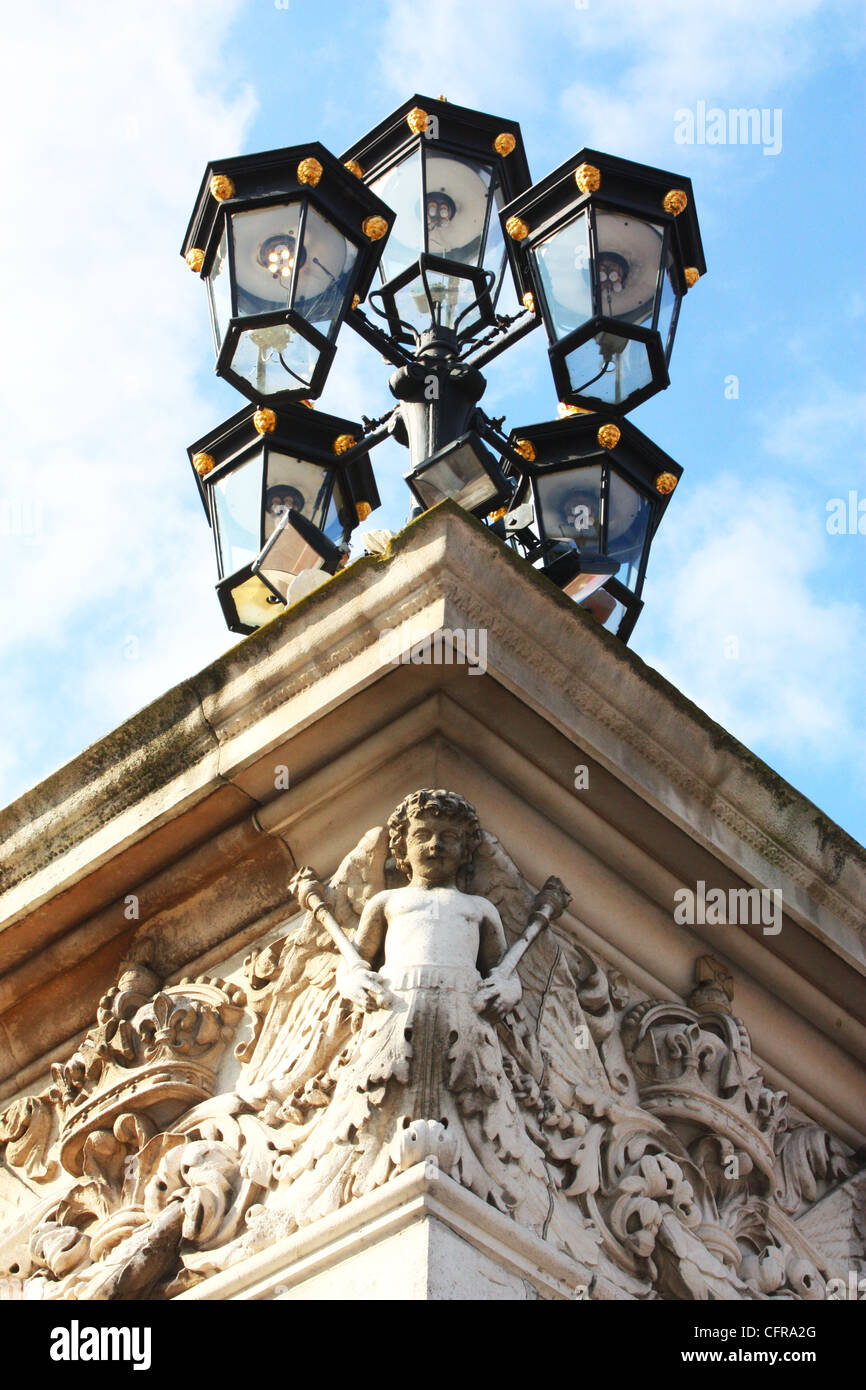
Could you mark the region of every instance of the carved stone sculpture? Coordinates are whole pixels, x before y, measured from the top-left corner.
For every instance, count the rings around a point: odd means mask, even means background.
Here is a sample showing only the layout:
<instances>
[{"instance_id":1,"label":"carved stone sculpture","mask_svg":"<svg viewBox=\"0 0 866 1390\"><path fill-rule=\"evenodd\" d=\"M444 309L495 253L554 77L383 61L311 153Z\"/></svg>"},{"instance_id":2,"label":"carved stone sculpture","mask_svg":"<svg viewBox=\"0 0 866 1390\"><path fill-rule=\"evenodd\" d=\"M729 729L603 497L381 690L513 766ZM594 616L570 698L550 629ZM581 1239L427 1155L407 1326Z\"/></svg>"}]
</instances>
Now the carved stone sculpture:
<instances>
[{"instance_id":1,"label":"carved stone sculpture","mask_svg":"<svg viewBox=\"0 0 866 1390\"><path fill-rule=\"evenodd\" d=\"M831 1270L794 1219L854 1168L835 1139L790 1115L785 1095L766 1087L743 1021L733 1017L731 977L707 956L696 963L696 987L687 1003L641 998L557 924L570 893L554 878L535 891L461 795L424 789L408 797L349 853L326 886L307 868L290 885L304 915L297 928L247 958L244 983L206 977L165 986L158 975L155 945L143 937L100 1004L95 1026L42 1092L14 1101L0 1117L2 1163L34 1198L0 1230L0 1294L10 1297L113 1299L171 1297L432 1158L453 1180L629 1298L822 1298ZM228 1091L215 1093L231 1040L243 1026Z\"/></svg>"}]
</instances>

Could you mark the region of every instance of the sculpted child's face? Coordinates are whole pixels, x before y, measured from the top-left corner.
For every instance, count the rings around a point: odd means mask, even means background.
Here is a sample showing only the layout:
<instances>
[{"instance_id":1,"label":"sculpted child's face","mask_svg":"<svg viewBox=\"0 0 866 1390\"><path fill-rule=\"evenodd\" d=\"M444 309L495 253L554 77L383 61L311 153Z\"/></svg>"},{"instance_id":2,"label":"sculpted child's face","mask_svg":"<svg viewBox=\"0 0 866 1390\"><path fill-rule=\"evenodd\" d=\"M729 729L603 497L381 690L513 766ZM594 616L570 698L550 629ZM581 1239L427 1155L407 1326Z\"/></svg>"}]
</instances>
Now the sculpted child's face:
<instances>
[{"instance_id":1,"label":"sculpted child's face","mask_svg":"<svg viewBox=\"0 0 866 1390\"><path fill-rule=\"evenodd\" d=\"M464 830L462 819L437 814L427 811L411 816L406 838L406 855L413 881L421 880L430 884L453 884L459 869L465 861Z\"/></svg>"}]
</instances>

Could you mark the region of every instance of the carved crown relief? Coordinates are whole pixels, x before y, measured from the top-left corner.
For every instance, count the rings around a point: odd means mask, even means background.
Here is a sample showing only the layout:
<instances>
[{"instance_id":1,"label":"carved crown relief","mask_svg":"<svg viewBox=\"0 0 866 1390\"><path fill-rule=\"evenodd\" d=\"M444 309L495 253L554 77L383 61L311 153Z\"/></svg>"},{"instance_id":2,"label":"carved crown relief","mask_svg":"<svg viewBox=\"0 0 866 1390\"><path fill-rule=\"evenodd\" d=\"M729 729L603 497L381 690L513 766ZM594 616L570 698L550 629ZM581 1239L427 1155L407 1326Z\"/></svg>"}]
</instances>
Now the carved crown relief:
<instances>
[{"instance_id":1,"label":"carved crown relief","mask_svg":"<svg viewBox=\"0 0 866 1390\"><path fill-rule=\"evenodd\" d=\"M9 1297L112 1299L170 1297L432 1157L452 1179L572 1257L627 1298L821 1298L830 1270L798 1229L795 1218L853 1168L836 1141L816 1127L792 1122L785 1095L766 1086L743 1022L733 1016L731 978L707 956L696 963L696 987L686 1004L642 998L558 925L571 896L555 878L536 892L463 798L449 791L414 792L348 854L327 885L306 869L291 884L303 915L292 930L248 956L241 983L207 976L164 987L151 943L143 937L98 1008L95 1025L43 1092L14 1101L0 1117L0 1157L33 1198L0 1228L0 1292ZM236 1073L229 1091L214 1092L230 1061Z\"/></svg>"}]
</instances>

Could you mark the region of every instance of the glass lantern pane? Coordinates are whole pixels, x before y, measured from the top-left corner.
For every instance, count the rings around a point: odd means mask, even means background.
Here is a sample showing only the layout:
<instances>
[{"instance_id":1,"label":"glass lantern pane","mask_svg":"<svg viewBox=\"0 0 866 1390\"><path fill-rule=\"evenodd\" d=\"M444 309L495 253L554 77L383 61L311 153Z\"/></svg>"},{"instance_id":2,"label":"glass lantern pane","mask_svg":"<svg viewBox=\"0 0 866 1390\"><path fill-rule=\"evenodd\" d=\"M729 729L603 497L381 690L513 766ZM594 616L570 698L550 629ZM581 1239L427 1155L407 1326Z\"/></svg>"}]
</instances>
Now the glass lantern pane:
<instances>
[{"instance_id":1,"label":"glass lantern pane","mask_svg":"<svg viewBox=\"0 0 866 1390\"><path fill-rule=\"evenodd\" d=\"M288 307L297 250L300 203L293 203L233 213L231 220L238 313L243 316L270 312Z\"/></svg>"},{"instance_id":2,"label":"glass lantern pane","mask_svg":"<svg viewBox=\"0 0 866 1390\"><path fill-rule=\"evenodd\" d=\"M631 589L635 587L651 512L649 501L616 472L612 471L610 476L606 555L620 565L617 578Z\"/></svg>"},{"instance_id":3,"label":"glass lantern pane","mask_svg":"<svg viewBox=\"0 0 866 1390\"><path fill-rule=\"evenodd\" d=\"M483 248L483 239L492 179L492 168L477 162L442 153L435 148L435 142L429 142L425 148L425 204L426 250L433 255L475 266L480 264Z\"/></svg>"},{"instance_id":4,"label":"glass lantern pane","mask_svg":"<svg viewBox=\"0 0 866 1390\"><path fill-rule=\"evenodd\" d=\"M601 540L600 521L600 500L602 469L600 465L592 465L555 473L538 475L537 484L542 524L546 539L570 540L576 542L581 553L599 554Z\"/></svg>"},{"instance_id":5,"label":"glass lantern pane","mask_svg":"<svg viewBox=\"0 0 866 1390\"><path fill-rule=\"evenodd\" d=\"M427 268L426 281L430 294L429 300L423 277L418 277L394 295L394 303L398 317L420 331L428 330L433 322L452 329L458 318L479 297L474 282L461 276L449 275ZM459 334L464 335L481 322L480 309L467 314L459 325Z\"/></svg>"},{"instance_id":6,"label":"glass lantern pane","mask_svg":"<svg viewBox=\"0 0 866 1390\"><path fill-rule=\"evenodd\" d=\"M506 259L505 245L499 218L499 213L505 204L505 197L498 177L494 185L493 206L491 210L482 268L494 276L493 284L490 292L492 301L495 306L501 285Z\"/></svg>"},{"instance_id":7,"label":"glass lantern pane","mask_svg":"<svg viewBox=\"0 0 866 1390\"><path fill-rule=\"evenodd\" d=\"M631 394L652 383L653 375L646 345L641 342L607 333L601 333L566 356L565 362L573 393L604 404L618 404L626 401Z\"/></svg>"},{"instance_id":8,"label":"glass lantern pane","mask_svg":"<svg viewBox=\"0 0 866 1390\"><path fill-rule=\"evenodd\" d=\"M663 229L640 219L615 213L597 212L595 220L596 228L599 313L651 328L654 311L663 243Z\"/></svg>"},{"instance_id":9,"label":"glass lantern pane","mask_svg":"<svg viewBox=\"0 0 866 1390\"><path fill-rule=\"evenodd\" d=\"M422 183L420 150L416 147L411 154L372 183L371 188L396 214L380 263L380 272L383 282L389 281L417 260L424 248L424 243L421 217Z\"/></svg>"},{"instance_id":10,"label":"glass lantern pane","mask_svg":"<svg viewBox=\"0 0 866 1390\"><path fill-rule=\"evenodd\" d=\"M320 528L328 513L333 475L332 470L268 448L265 495L264 539L268 540L286 511L290 509L297 510Z\"/></svg>"},{"instance_id":11,"label":"glass lantern pane","mask_svg":"<svg viewBox=\"0 0 866 1390\"><path fill-rule=\"evenodd\" d=\"M331 336L348 295L350 281L359 250L313 207L308 205L304 225L293 307L325 336Z\"/></svg>"},{"instance_id":12,"label":"glass lantern pane","mask_svg":"<svg viewBox=\"0 0 866 1390\"><path fill-rule=\"evenodd\" d=\"M261 524L262 456L260 452L229 473L209 484L215 515L221 575L230 574L256 558L261 548Z\"/></svg>"},{"instance_id":13,"label":"glass lantern pane","mask_svg":"<svg viewBox=\"0 0 866 1390\"><path fill-rule=\"evenodd\" d=\"M530 251L538 271L555 338L559 339L570 333L593 316L590 274L590 263L587 215L585 211Z\"/></svg>"},{"instance_id":14,"label":"glass lantern pane","mask_svg":"<svg viewBox=\"0 0 866 1390\"><path fill-rule=\"evenodd\" d=\"M564 587L563 592L571 597L609 631L616 632L626 611L624 604L613 596L604 586L609 575L595 575L580 573L568 584Z\"/></svg>"},{"instance_id":15,"label":"glass lantern pane","mask_svg":"<svg viewBox=\"0 0 866 1390\"><path fill-rule=\"evenodd\" d=\"M231 362L231 369L251 384L259 395L265 395L309 387L318 361L319 350L286 324L269 327L245 331L241 334Z\"/></svg>"},{"instance_id":16,"label":"glass lantern pane","mask_svg":"<svg viewBox=\"0 0 866 1390\"><path fill-rule=\"evenodd\" d=\"M228 260L228 234L225 228L207 280L207 285L215 347L215 351L218 356L231 314L231 293Z\"/></svg>"},{"instance_id":17,"label":"glass lantern pane","mask_svg":"<svg viewBox=\"0 0 866 1390\"><path fill-rule=\"evenodd\" d=\"M240 621L243 625L253 628L260 627L285 611L284 606L258 577L253 575L230 591Z\"/></svg>"},{"instance_id":18,"label":"glass lantern pane","mask_svg":"<svg viewBox=\"0 0 866 1390\"><path fill-rule=\"evenodd\" d=\"M675 331L681 297L674 289L671 275L672 257L668 252L666 269L662 281L662 289L657 327L665 354L665 359L669 362Z\"/></svg>"},{"instance_id":19,"label":"glass lantern pane","mask_svg":"<svg viewBox=\"0 0 866 1390\"><path fill-rule=\"evenodd\" d=\"M450 497L467 510L474 510L497 497L497 486L483 467L470 444L466 443L442 459L426 468L414 477L415 487L425 506L430 507Z\"/></svg>"},{"instance_id":20,"label":"glass lantern pane","mask_svg":"<svg viewBox=\"0 0 866 1390\"><path fill-rule=\"evenodd\" d=\"M307 571L320 569L324 562L323 557L290 525L285 525L262 563L261 572L284 598L287 594L292 577Z\"/></svg>"}]
</instances>

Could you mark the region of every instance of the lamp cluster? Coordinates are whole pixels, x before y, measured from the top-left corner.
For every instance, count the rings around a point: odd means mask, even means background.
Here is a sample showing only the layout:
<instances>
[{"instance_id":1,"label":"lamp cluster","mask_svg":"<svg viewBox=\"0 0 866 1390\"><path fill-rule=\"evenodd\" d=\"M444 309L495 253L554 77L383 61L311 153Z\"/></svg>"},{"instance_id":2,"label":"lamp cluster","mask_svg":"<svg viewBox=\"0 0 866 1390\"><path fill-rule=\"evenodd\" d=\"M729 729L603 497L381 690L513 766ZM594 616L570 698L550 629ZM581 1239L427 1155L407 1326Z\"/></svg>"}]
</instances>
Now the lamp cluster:
<instances>
[{"instance_id":1,"label":"lamp cluster","mask_svg":"<svg viewBox=\"0 0 866 1390\"><path fill-rule=\"evenodd\" d=\"M639 614L650 543L682 470L623 417L669 383L668 368L682 300L706 270L689 179L586 150L533 186L517 123L416 95L338 159L318 143L219 161L206 169L181 252L207 288L218 372L252 403L188 449L216 548L219 597L230 629L250 633L346 564L351 531L380 504L369 452L389 435L408 447L411 464L406 476L418 512L452 497L625 641ZM480 368L543 322L562 418L505 433L478 405L486 385ZM395 368L389 383L396 405L382 421L357 423L314 411L311 404L324 388L344 319ZM496 312L506 275L511 275L523 308L511 318Z\"/></svg>"}]
</instances>

